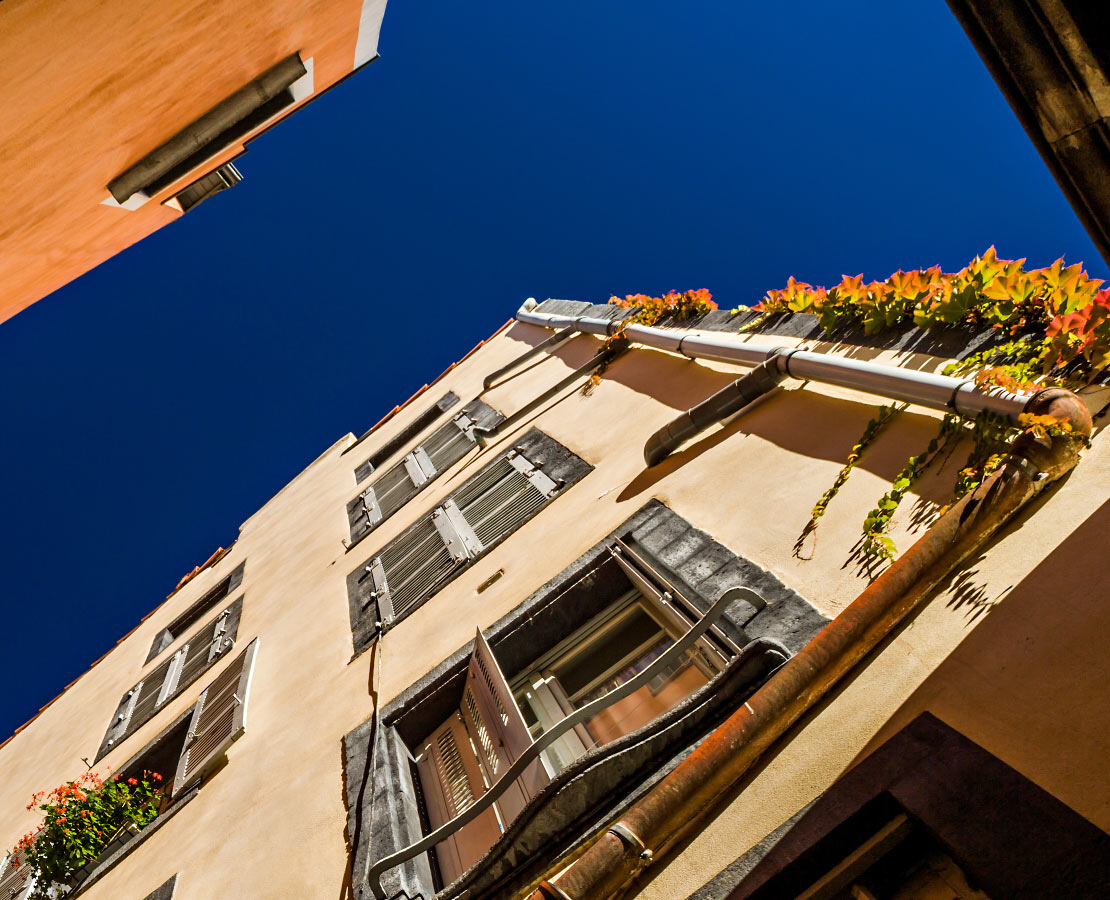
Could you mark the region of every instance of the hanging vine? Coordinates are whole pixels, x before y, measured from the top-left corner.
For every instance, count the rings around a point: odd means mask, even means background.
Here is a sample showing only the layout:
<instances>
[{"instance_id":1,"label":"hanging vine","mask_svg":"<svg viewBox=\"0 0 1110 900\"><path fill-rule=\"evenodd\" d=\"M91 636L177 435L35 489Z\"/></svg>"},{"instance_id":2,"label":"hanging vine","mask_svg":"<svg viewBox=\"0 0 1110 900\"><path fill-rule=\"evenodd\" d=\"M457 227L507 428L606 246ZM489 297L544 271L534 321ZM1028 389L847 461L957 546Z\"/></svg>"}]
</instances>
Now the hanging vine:
<instances>
[{"instance_id":1,"label":"hanging vine","mask_svg":"<svg viewBox=\"0 0 1110 900\"><path fill-rule=\"evenodd\" d=\"M807 557L801 556L807 536L814 534L814 544L819 520L824 515L829 504L849 478L853 469L861 457L864 451L892 418L906 409L908 403L886 405L881 407L878 414L868 422L863 433L849 453L844 466L838 474L833 484L821 497L813 508L810 519L799 536L792 551L796 557L808 559L812 557L812 553Z\"/></svg>"},{"instance_id":2,"label":"hanging vine","mask_svg":"<svg viewBox=\"0 0 1110 900\"><path fill-rule=\"evenodd\" d=\"M937 433L922 453L909 458L906 465L895 478L890 489L878 502L877 506L867 514L862 527L863 539L860 550L864 556L891 558L897 553L894 542L887 532L891 520L907 492L919 479L924 472L946 447L953 438L963 432L964 426L959 416L953 413L944 414Z\"/></svg>"},{"instance_id":3,"label":"hanging vine","mask_svg":"<svg viewBox=\"0 0 1110 900\"><path fill-rule=\"evenodd\" d=\"M774 313L813 313L826 333L848 324L861 325L866 335L909 324L922 328L987 325L1010 338L944 368L945 375L973 375L978 389L1034 390L1052 384L1076 386L1091 382L1110 362L1110 289L1100 290L1102 281L1090 278L1079 264L1065 267L1062 259L1045 268L1024 270L1025 260L999 260L993 247L956 273L944 273L937 267L893 274L887 279L864 284L862 276L845 276L839 284L829 289L790 279L782 290L771 290L753 310L762 315L746 324L752 327ZM1025 430L1041 435L1071 433L1069 424L1048 417L1020 416L1018 424L984 414L970 422L946 413L935 436L923 452L911 458L863 523L862 555L890 559L897 551L889 532L890 523L906 493L940 454L965 435L971 439L970 452L956 479L953 492L956 499L971 491L999 467L1015 437ZM873 418L830 489L821 497L795 546L795 555L856 463L862 450L876 435ZM740 306L733 314L748 310Z\"/></svg>"}]
</instances>

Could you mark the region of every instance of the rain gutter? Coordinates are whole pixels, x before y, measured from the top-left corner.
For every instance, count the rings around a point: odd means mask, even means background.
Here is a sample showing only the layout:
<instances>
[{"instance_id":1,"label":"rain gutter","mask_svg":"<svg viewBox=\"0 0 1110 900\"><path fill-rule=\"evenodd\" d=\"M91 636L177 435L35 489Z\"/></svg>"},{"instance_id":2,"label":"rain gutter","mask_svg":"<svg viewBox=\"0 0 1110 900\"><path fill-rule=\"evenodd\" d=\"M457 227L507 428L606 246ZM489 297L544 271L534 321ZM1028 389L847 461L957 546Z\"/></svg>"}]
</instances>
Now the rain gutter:
<instances>
[{"instance_id":1,"label":"rain gutter","mask_svg":"<svg viewBox=\"0 0 1110 900\"><path fill-rule=\"evenodd\" d=\"M633 324L621 327L621 321L581 316L577 317L539 312L529 300L516 312L518 321L551 329L568 329L608 337L621 332L629 341L657 349L678 353L693 359L704 359L753 367L755 371L682 414L650 438L644 454L649 466L659 462L686 440L766 393L788 376L867 392L895 400L970 417L989 412L1015 421L1028 408L1035 394L1010 392L1002 389L980 391L973 379L948 376L795 348L754 346L731 336L712 335Z\"/></svg>"}]
</instances>

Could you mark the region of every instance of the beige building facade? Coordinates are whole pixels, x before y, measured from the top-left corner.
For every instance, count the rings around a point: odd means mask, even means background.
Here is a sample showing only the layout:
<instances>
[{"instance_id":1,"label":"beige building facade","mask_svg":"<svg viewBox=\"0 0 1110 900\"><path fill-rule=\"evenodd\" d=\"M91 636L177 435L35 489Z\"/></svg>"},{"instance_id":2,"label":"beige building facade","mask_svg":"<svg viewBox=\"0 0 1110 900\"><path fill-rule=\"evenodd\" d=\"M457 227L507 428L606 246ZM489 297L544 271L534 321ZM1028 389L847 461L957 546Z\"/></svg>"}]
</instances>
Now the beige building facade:
<instances>
[{"instance_id":1,"label":"beige building facade","mask_svg":"<svg viewBox=\"0 0 1110 900\"><path fill-rule=\"evenodd\" d=\"M166 779L162 814L88 867L69 897L201 900L229 895L310 900L379 897L603 897L573 892L594 847L610 840L639 860L619 881L624 897L1096 897L1110 848L1110 673L1106 659L1110 450L1098 428L1074 471L1043 489L871 644L840 647L844 675L805 694L791 722L729 744L725 727L765 705L828 638L859 621L861 604L938 524L962 452L923 479L895 517L892 534L903 556L886 570L855 555L860 523L906 461L935 434L939 411L911 405L867 452L812 536L795 549L811 512L884 397L796 377L645 466L648 437L752 368L633 342L590 380L604 343L596 334L548 329L521 315L361 438L342 436L241 527L239 537L0 749L0 837L9 847L38 821L25 807L31 795L93 768L124 773L157 767ZM865 338L826 343L807 317L744 334L719 314L657 330L748 349L799 348L903 372L938 373L968 342L919 335L885 348ZM687 776L717 753L741 755L759 749L737 778L697 789ZM686 825L670 839L649 846L645 808L669 791ZM616 309L550 300L529 314L606 320ZM1107 401L1107 389L1092 386L1080 398L1096 414ZM9 867L0 889L27 891ZM403 852L436 831L431 851Z\"/></svg>"}]
</instances>

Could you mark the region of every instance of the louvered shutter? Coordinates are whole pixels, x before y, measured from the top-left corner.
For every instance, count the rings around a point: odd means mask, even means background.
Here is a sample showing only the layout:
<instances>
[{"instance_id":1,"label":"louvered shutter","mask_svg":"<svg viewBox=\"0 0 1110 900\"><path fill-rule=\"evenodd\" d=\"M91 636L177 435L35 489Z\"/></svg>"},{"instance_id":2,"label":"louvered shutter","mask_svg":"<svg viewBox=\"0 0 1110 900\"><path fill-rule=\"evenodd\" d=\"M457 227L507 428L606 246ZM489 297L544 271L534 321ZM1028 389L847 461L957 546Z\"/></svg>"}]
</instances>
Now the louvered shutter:
<instances>
[{"instance_id":1,"label":"louvered shutter","mask_svg":"<svg viewBox=\"0 0 1110 900\"><path fill-rule=\"evenodd\" d=\"M373 559L369 567L374 586L371 598L378 602L379 616L386 622L404 614L427 599L461 562L449 550L436 523L436 516L434 512L384 548L380 556Z\"/></svg>"},{"instance_id":2,"label":"louvered shutter","mask_svg":"<svg viewBox=\"0 0 1110 900\"><path fill-rule=\"evenodd\" d=\"M208 634L198 633L181 649L186 652L177 681L178 685L189 685L224 653L235 644L228 632L228 623L231 613L230 607L218 617Z\"/></svg>"},{"instance_id":3,"label":"louvered shutter","mask_svg":"<svg viewBox=\"0 0 1110 900\"><path fill-rule=\"evenodd\" d=\"M483 547L489 547L515 530L558 493L560 486L521 454L513 450L466 485L453 498Z\"/></svg>"},{"instance_id":4,"label":"louvered shutter","mask_svg":"<svg viewBox=\"0 0 1110 900\"><path fill-rule=\"evenodd\" d=\"M23 865L23 853L21 851L14 855L14 866L12 854L5 857L0 867L0 900L26 900L34 886L35 880L29 867Z\"/></svg>"},{"instance_id":5,"label":"louvered shutter","mask_svg":"<svg viewBox=\"0 0 1110 900\"><path fill-rule=\"evenodd\" d=\"M527 725L508 684L486 640L479 629L475 638L475 646L470 658L461 711L473 739L488 781L492 784L530 747L533 741ZM546 774L537 759L496 801L506 824L515 818L527 802L546 782Z\"/></svg>"},{"instance_id":6,"label":"louvered shutter","mask_svg":"<svg viewBox=\"0 0 1110 900\"><path fill-rule=\"evenodd\" d=\"M130 733L147 721L219 658L234 642L230 632L234 611L238 610L241 601L237 600L212 622L200 629L169 658L158 665L150 674L131 689L122 699L106 735L97 758L101 757Z\"/></svg>"},{"instance_id":7,"label":"louvered shutter","mask_svg":"<svg viewBox=\"0 0 1110 900\"><path fill-rule=\"evenodd\" d=\"M475 444L475 421L464 411L433 432L424 442L387 470L362 493L348 508L351 541L357 541L383 521L394 514L420 492L429 483L453 464L464 457Z\"/></svg>"},{"instance_id":8,"label":"louvered shutter","mask_svg":"<svg viewBox=\"0 0 1110 900\"><path fill-rule=\"evenodd\" d=\"M514 531L559 492L561 486L514 449L477 474L449 499L389 544L367 565L364 577L372 579L372 591L362 608L367 610L370 601L377 601L379 618L385 623L400 617L429 599L457 570L482 554L489 547Z\"/></svg>"},{"instance_id":9,"label":"louvered shutter","mask_svg":"<svg viewBox=\"0 0 1110 900\"><path fill-rule=\"evenodd\" d=\"M428 738L417 761L417 767L426 802L430 827L434 830L469 808L485 790L483 778L460 715L456 712ZM452 882L484 854L500 836L501 830L495 811L489 807L467 824L436 845L436 855L445 885Z\"/></svg>"},{"instance_id":10,"label":"louvered shutter","mask_svg":"<svg viewBox=\"0 0 1110 900\"><path fill-rule=\"evenodd\" d=\"M195 704L184 746L180 757L173 787L174 795L202 774L244 731L250 682L259 641L256 637L242 654L221 671L200 696Z\"/></svg>"}]
</instances>

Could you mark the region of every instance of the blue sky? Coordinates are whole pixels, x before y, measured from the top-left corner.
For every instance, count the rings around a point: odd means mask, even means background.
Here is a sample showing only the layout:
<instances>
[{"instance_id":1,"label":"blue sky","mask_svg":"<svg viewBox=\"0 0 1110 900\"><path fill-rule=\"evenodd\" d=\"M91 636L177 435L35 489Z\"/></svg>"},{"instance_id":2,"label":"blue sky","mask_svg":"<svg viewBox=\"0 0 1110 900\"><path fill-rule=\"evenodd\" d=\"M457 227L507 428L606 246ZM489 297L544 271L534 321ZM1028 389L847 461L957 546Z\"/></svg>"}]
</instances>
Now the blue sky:
<instances>
[{"instance_id":1,"label":"blue sky","mask_svg":"<svg viewBox=\"0 0 1110 900\"><path fill-rule=\"evenodd\" d=\"M246 181L0 326L1 440L0 597L8 638L0 658L0 741L89 665L158 603L185 572L236 537L238 525L344 432L360 432L504 322L527 295L604 301L610 294L707 287L724 308L755 301L791 276L826 285L845 273L881 277L897 269L936 264L953 270L990 245L1041 266L1062 255L1104 278L1106 269L951 13L941 0L774 4L623 2L536 4L490 0L482 4L392 2L386 10L379 60L256 142L240 164ZM411 349L385 336L390 328L416 329Z\"/></svg>"}]
</instances>

